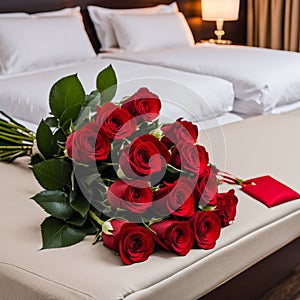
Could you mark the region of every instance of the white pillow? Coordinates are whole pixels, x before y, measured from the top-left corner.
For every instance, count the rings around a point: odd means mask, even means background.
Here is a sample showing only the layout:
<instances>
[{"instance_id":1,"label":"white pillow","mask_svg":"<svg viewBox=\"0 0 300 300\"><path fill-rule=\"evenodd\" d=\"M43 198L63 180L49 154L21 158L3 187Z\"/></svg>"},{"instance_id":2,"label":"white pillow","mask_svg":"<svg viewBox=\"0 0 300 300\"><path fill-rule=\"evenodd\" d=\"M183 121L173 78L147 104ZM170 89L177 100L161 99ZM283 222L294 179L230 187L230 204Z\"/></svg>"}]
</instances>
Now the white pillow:
<instances>
[{"instance_id":1,"label":"white pillow","mask_svg":"<svg viewBox=\"0 0 300 300\"><path fill-rule=\"evenodd\" d=\"M0 18L0 74L8 74L26 71L73 62L90 58L96 55L81 22L77 16L60 17L38 18Z\"/></svg>"},{"instance_id":2,"label":"white pillow","mask_svg":"<svg viewBox=\"0 0 300 300\"><path fill-rule=\"evenodd\" d=\"M48 17L65 16L76 16L81 19L82 19L82 17L80 11L80 6L76 6L76 7L62 9L60 10L46 12L31 14L30 17Z\"/></svg>"},{"instance_id":3,"label":"white pillow","mask_svg":"<svg viewBox=\"0 0 300 300\"><path fill-rule=\"evenodd\" d=\"M129 51L146 51L151 50L194 45L194 38L185 18L182 13L176 13L172 14L148 15L129 15L111 16L111 19L116 35L120 48Z\"/></svg>"},{"instance_id":4,"label":"white pillow","mask_svg":"<svg viewBox=\"0 0 300 300\"><path fill-rule=\"evenodd\" d=\"M76 6L76 7L62 9L60 10L45 12L40 13L30 14L24 12L8 13L0 13L0 18L10 18L29 17L46 17L65 16L77 16L81 19L82 17L80 11L80 6Z\"/></svg>"},{"instance_id":5,"label":"white pillow","mask_svg":"<svg viewBox=\"0 0 300 300\"><path fill-rule=\"evenodd\" d=\"M158 5L153 7L130 9L110 9L97 6L88 6L88 11L95 28L98 38L101 44L101 51L105 51L108 49L118 46L116 38L110 19L111 15L140 14L146 15L151 14L156 14L171 13L178 12L178 7L176 2L174 2L169 5Z\"/></svg>"},{"instance_id":6,"label":"white pillow","mask_svg":"<svg viewBox=\"0 0 300 300\"><path fill-rule=\"evenodd\" d=\"M27 13L23 12L18 12L14 13L0 13L0 18L12 18L27 17L28 15Z\"/></svg>"}]
</instances>

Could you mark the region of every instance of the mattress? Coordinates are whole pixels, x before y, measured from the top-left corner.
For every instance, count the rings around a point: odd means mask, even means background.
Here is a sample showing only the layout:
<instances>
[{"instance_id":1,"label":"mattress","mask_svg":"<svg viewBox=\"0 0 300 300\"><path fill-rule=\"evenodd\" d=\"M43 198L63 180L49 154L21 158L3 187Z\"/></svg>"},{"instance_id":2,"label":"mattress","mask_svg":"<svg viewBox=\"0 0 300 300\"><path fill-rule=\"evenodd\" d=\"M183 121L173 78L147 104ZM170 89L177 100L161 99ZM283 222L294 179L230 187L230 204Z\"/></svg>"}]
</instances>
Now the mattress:
<instances>
[{"instance_id":1,"label":"mattress","mask_svg":"<svg viewBox=\"0 0 300 300\"><path fill-rule=\"evenodd\" d=\"M279 114L283 113L290 112L294 111L300 108L300 101L297 101L297 102L290 104L285 105L276 107L272 110L272 114Z\"/></svg>"},{"instance_id":2,"label":"mattress","mask_svg":"<svg viewBox=\"0 0 300 300\"><path fill-rule=\"evenodd\" d=\"M295 103L300 101L300 54L295 52L274 50L262 48L251 47L232 45L216 45L204 43L200 43L193 47L178 47L152 51L145 51L135 52L125 51L117 53L107 53L101 54L102 57L117 59L161 66L193 73L218 77L231 82L234 88L235 98L233 111L238 114L245 116L250 116L268 113L272 113L272 109Z\"/></svg>"},{"instance_id":3,"label":"mattress","mask_svg":"<svg viewBox=\"0 0 300 300\"><path fill-rule=\"evenodd\" d=\"M250 116L248 112L254 110L257 105L252 102L241 101L236 99L235 99L233 107L233 111L242 118L246 118ZM274 108L267 112L260 112L263 114L281 114L290 112L300 108L300 101L296 101L296 102L289 104L282 105L276 106Z\"/></svg>"},{"instance_id":4,"label":"mattress","mask_svg":"<svg viewBox=\"0 0 300 300\"><path fill-rule=\"evenodd\" d=\"M46 214L30 198L41 189L26 166L27 161L19 160L12 165L0 163L1 181L1 196L0 225L2 246L0 250L0 299L7 299L99 299L196 299L207 293L291 241L300 236L300 199L288 202L272 208L268 208L236 188L239 199L236 221L230 226L224 228L215 248L208 251L196 249L189 252L187 256L181 257L162 251L157 251L145 262L127 266L122 265L121 261L112 251L107 249L100 243L92 246L92 238L87 238L82 242L69 248L39 251L41 246L40 225ZM200 132L200 141L213 153L212 162L219 166L224 163L227 171L245 179L266 174L271 175L299 192L300 184L298 176L300 143L299 135L300 119L284 115L262 116ZM224 138L219 140L220 133ZM224 144L221 149L218 143Z\"/></svg>"},{"instance_id":5,"label":"mattress","mask_svg":"<svg viewBox=\"0 0 300 300\"><path fill-rule=\"evenodd\" d=\"M207 130L207 129L219 127L223 125L233 123L238 122L243 120L243 118L236 114L232 113L224 113L224 114L215 118L209 119L202 121L195 122L193 123L197 125L199 131L203 130Z\"/></svg>"}]
</instances>

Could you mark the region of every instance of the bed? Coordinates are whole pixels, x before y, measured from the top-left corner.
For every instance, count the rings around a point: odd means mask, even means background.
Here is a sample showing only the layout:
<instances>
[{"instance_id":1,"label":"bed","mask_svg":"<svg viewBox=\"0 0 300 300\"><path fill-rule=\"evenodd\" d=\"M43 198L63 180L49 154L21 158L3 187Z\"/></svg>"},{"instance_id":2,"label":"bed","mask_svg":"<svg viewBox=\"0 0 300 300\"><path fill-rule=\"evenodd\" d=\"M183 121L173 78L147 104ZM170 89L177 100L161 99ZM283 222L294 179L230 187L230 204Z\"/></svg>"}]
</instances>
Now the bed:
<instances>
[{"instance_id":1,"label":"bed","mask_svg":"<svg viewBox=\"0 0 300 300\"><path fill-rule=\"evenodd\" d=\"M292 52L234 45L220 45L204 42L196 44L187 20L180 11L175 11L171 14L143 15L116 13L110 13L109 22L112 31L111 35L115 41L108 42L99 27L105 19L105 15L101 9L93 7L88 8L99 39L104 45L99 49L109 53L102 53L101 57L118 59L156 65L198 74L214 76L230 81L233 85L235 96L233 111L241 116L246 117L263 114L280 113L300 107L300 71L300 53Z\"/></svg>"},{"instance_id":2,"label":"bed","mask_svg":"<svg viewBox=\"0 0 300 300\"><path fill-rule=\"evenodd\" d=\"M0 296L5 299L13 299L19 297L23 299L196 299L220 299L220 295L233 299L255 299L280 280L299 263L300 207L299 199L269 209L237 189L240 200L237 222L224 230L216 248L210 251L191 251L187 257L175 257L160 251L146 262L129 267L121 266L117 257L101 245L92 246L90 238L69 249L38 251L40 244L39 225L45 214L28 199L40 189L26 165L27 161L20 160L11 165L1 164L1 184L1 225L4 244L0 251ZM219 98L224 96L224 90L231 96L230 100L216 102L212 114L202 115L191 113L175 101L178 111L174 107L166 112L166 117L172 119L183 113L197 123L200 128L216 127L201 132L201 142L208 147L214 163L243 178L249 178L269 173L296 190L300 190L297 172L299 165L299 139L295 139L300 127L300 121L297 113L277 116L260 116L220 127L218 125L242 119L228 112L233 102L233 85L224 79L202 76L183 71L176 71L158 66L154 67L134 62L128 62L113 58L97 57L89 50L88 54L80 63L64 62L49 68L43 65L41 70L29 70L24 73L5 75L0 78L0 109L9 109L8 113L34 127L40 119L48 114L47 97L51 84L62 76L78 72L86 90L93 91L96 72L111 61L125 86L122 95L137 87L123 82L131 78L152 78L147 84L152 84L157 93L164 92L158 84L164 74L163 80L172 78L172 82L184 84L186 88L198 97ZM76 5L76 1L66 3L54 0L52 4L36 1L6 1L0 4L1 12L21 11L32 12L53 10ZM99 47L95 41L95 30L87 16L86 6L91 4L124 9L125 3L101 1L88 1L82 4L87 32L94 37L94 46ZM215 86L219 83L225 88L221 94ZM127 5L138 7L143 5L138 1ZM203 86L209 87L209 83L214 87L203 91ZM215 110L220 107L228 110L223 112ZM32 107L32 114L27 113L28 106ZM148 6L157 4L149 0ZM21 218L20 213L31 218ZM282 157L282 153L288 153L286 157ZM75 54L82 55L83 51Z\"/></svg>"},{"instance_id":3,"label":"bed","mask_svg":"<svg viewBox=\"0 0 300 300\"><path fill-rule=\"evenodd\" d=\"M206 76L155 66L104 58L96 55L89 40L83 24L79 6L56 11L32 14L20 13L1 14L0 19L1 54L0 61L0 108L12 117L36 124L49 115L48 98L51 86L62 77L77 73L87 93L95 90L97 73L111 64L117 73L119 87L116 97L117 101L124 97L134 93L142 85L147 85L152 91L160 96L164 102L162 114L166 120L176 120L179 116L197 122L200 129L219 125L224 123L237 121L242 119L231 113L234 99L234 91L231 83L222 79L210 76ZM152 9L168 9L164 14L172 15L169 10L178 10L176 3L156 6ZM35 32L27 37L26 32ZM207 124L203 124L205 120L209 120ZM182 97L188 99L183 101ZM9 32L5 28L10 28ZM64 31L59 30L63 27Z\"/></svg>"},{"instance_id":4,"label":"bed","mask_svg":"<svg viewBox=\"0 0 300 300\"><path fill-rule=\"evenodd\" d=\"M105 53L101 55L106 58L112 58L138 62L161 66L198 74L214 76L230 81L233 84L235 96L233 111L238 114L244 117L263 114L280 113L300 107L300 54L295 52L282 51L234 45L217 45L206 43L200 43L194 46L174 47L167 49L156 49L146 50L150 47L145 46L143 51L119 51L112 53Z\"/></svg>"},{"instance_id":5,"label":"bed","mask_svg":"<svg viewBox=\"0 0 300 300\"><path fill-rule=\"evenodd\" d=\"M97 74L103 69L112 64L117 74L119 85L115 100L119 101L124 97L132 94L142 86L146 86L161 97L163 104L162 116L166 119L161 121L175 120L180 117L199 123L199 127L212 127L216 117L221 123L242 120L238 116L231 113L234 98L232 85L227 81L209 76L201 76L189 73L165 68L109 59L103 59L99 57L95 57L78 63L32 71L0 78L0 109L15 118L37 124L50 113L48 101L51 86L62 77L77 73L87 93L95 90ZM219 125L215 121L215 126Z\"/></svg>"},{"instance_id":6,"label":"bed","mask_svg":"<svg viewBox=\"0 0 300 300\"><path fill-rule=\"evenodd\" d=\"M90 37L96 52L101 51L100 57L108 59L128 61L159 66L191 73L217 77L232 82L235 100L233 106L232 111L243 118L259 114L280 113L300 107L299 58L299 53L241 46L221 46L204 43L195 43L191 30L195 31L194 27L188 28L193 24L190 17L185 18L179 10L185 11L185 6L180 3L179 7L175 2L168 5L159 5L141 10L131 9L125 11L94 6L91 2L82 5L88 10L90 18L84 13L85 28ZM38 46L22 53L23 57L19 60L20 53L15 53L15 57L5 56L5 47L15 51L15 47L33 45L38 39L22 40L22 28L29 25L17 19L9 20L4 16L0 21L1 28L11 28L10 33L5 35L5 30L1 31L3 56L2 68L6 74L52 66L52 60L57 64L77 61L92 57L92 51L90 46L85 45L87 37L77 37L77 47L67 40L67 46L62 57L55 57L55 52L51 57L42 59L41 53L46 53L48 47L52 47L45 42L46 31L41 29L38 33L38 37L41 41ZM64 27L67 36L75 36L75 31L79 33L79 25L74 23L72 27L66 25L67 21L62 17L79 14L80 19L81 17L78 6L77 11L59 12L61 24L57 24L51 30L57 32L59 27ZM56 14L39 13L33 15L31 22L33 27L46 27L41 19L46 19ZM57 45L64 43L64 37L57 34L56 41ZM13 39L19 43L11 43L10 39ZM34 56L35 62L31 61ZM172 34L176 30L176 35Z\"/></svg>"}]
</instances>

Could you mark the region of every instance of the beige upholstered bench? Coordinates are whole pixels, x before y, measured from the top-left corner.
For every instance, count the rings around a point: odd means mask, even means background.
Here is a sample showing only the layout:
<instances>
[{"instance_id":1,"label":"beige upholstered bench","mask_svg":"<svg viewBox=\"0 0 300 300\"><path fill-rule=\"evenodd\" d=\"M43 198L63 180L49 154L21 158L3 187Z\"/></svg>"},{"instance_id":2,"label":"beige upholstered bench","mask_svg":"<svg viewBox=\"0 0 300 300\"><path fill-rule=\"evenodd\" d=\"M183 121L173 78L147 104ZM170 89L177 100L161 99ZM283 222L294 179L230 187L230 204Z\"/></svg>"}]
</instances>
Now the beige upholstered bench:
<instances>
[{"instance_id":1,"label":"beige upholstered bench","mask_svg":"<svg viewBox=\"0 0 300 300\"><path fill-rule=\"evenodd\" d=\"M122 265L121 260L115 254L100 243L92 246L93 238L87 238L80 244L64 249L38 251L41 246L40 225L46 215L30 198L41 189L26 166L24 160L20 160L13 164L0 164L0 185L1 189L0 200L0 234L1 238L0 257L0 299L6 300L15 299L58 299L62 300L91 299L196 299L206 294L285 245L300 236L300 200L295 200L270 209L237 189L239 200L237 216L234 224L223 229L215 249L208 251L193 249L185 258L161 251L156 251L146 262L127 266ZM227 171L245 179L262 175L269 174L300 192L299 170L300 166L300 119L286 116L262 116L225 126L221 129L212 129L202 133L200 139L209 149L213 163L221 167L225 166Z\"/></svg>"}]
</instances>

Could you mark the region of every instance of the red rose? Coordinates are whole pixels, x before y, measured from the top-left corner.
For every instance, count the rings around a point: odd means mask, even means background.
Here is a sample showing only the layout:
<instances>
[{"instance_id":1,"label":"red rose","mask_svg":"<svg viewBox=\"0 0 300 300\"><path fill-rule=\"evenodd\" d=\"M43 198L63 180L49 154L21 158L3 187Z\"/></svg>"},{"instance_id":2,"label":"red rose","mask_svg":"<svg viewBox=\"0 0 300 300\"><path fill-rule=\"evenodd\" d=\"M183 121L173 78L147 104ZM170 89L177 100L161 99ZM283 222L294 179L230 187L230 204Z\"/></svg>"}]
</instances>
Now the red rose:
<instances>
[{"instance_id":1,"label":"red rose","mask_svg":"<svg viewBox=\"0 0 300 300\"><path fill-rule=\"evenodd\" d=\"M167 149L157 138L149 134L147 134L142 136L135 139L132 143L127 146L121 151L120 160L120 165L125 174L131 178L138 176L136 175L142 176L151 175L152 173L159 172L165 167L170 158L170 155Z\"/></svg>"},{"instance_id":2,"label":"red rose","mask_svg":"<svg viewBox=\"0 0 300 300\"><path fill-rule=\"evenodd\" d=\"M204 171L201 178L198 179L198 182L195 188L194 192L195 200L200 203L208 204L213 206L217 204L217 196L218 190L216 174L212 168L211 167L207 167Z\"/></svg>"},{"instance_id":3,"label":"red rose","mask_svg":"<svg viewBox=\"0 0 300 300\"><path fill-rule=\"evenodd\" d=\"M123 208L135 213L142 213L146 211L146 209L152 205L152 191L147 182L141 181L133 181L131 185L121 180L118 180L112 184L109 188L108 195L108 201L113 208Z\"/></svg>"},{"instance_id":4,"label":"red rose","mask_svg":"<svg viewBox=\"0 0 300 300\"><path fill-rule=\"evenodd\" d=\"M170 164L177 168L194 173L201 177L207 167L209 160L207 151L204 147L197 144L192 144L180 143L173 149L170 160Z\"/></svg>"},{"instance_id":5,"label":"red rose","mask_svg":"<svg viewBox=\"0 0 300 300\"><path fill-rule=\"evenodd\" d=\"M217 207L216 212L220 218L222 223L222 226L226 226L230 224L230 222L234 220L236 213L236 208L238 201L238 199L235 194L235 191L232 189L225 193L221 193L217 195Z\"/></svg>"},{"instance_id":6,"label":"red rose","mask_svg":"<svg viewBox=\"0 0 300 300\"><path fill-rule=\"evenodd\" d=\"M188 222L186 221L182 221L166 219L162 221L151 225L150 228L156 232L156 234L153 234L154 241L165 250L172 251L179 255L185 256L190 250L193 245L194 241L194 235Z\"/></svg>"},{"instance_id":7,"label":"red rose","mask_svg":"<svg viewBox=\"0 0 300 300\"><path fill-rule=\"evenodd\" d=\"M122 104L122 108L127 110L132 116L137 117L140 121L144 120L145 121L150 122L156 118L159 114L161 107L161 102L158 96L149 91L147 88L144 87L139 89L136 93L127 99Z\"/></svg>"},{"instance_id":8,"label":"red rose","mask_svg":"<svg viewBox=\"0 0 300 300\"><path fill-rule=\"evenodd\" d=\"M106 134L108 138L115 139L119 140L129 136L136 130L136 122L128 112L128 111L119 107L112 103L107 103L100 107L96 107L97 113L96 118L96 122L100 127L102 131Z\"/></svg>"},{"instance_id":9,"label":"red rose","mask_svg":"<svg viewBox=\"0 0 300 300\"><path fill-rule=\"evenodd\" d=\"M67 139L66 143L66 147L69 157L70 157L77 161L84 162L89 162L94 161L105 160L108 156L110 152L110 142L106 135L104 135L102 131L98 132L99 127L96 123L90 122L80 129L73 132Z\"/></svg>"},{"instance_id":10,"label":"red rose","mask_svg":"<svg viewBox=\"0 0 300 300\"><path fill-rule=\"evenodd\" d=\"M204 212L197 211L189 220L190 224L195 236L195 244L199 247L205 249L211 249L215 247L216 241L219 238L221 230L221 223L220 219L217 214L213 211L202 211Z\"/></svg>"},{"instance_id":11,"label":"red rose","mask_svg":"<svg viewBox=\"0 0 300 300\"><path fill-rule=\"evenodd\" d=\"M155 209L161 214L166 215L171 214L178 217L191 217L194 213L194 209L195 203L193 195L193 191L195 184L192 180L184 177L181 177L172 184L166 183L154 194L154 200L155 200L153 204Z\"/></svg>"},{"instance_id":12,"label":"red rose","mask_svg":"<svg viewBox=\"0 0 300 300\"><path fill-rule=\"evenodd\" d=\"M108 235L102 232L102 238L105 246L108 248L119 252L121 258L124 264L128 265L133 263L140 262L147 260L154 250L155 245L152 236L152 234L149 230L142 226L122 220L115 219L110 222L114 230L112 232L113 235Z\"/></svg>"},{"instance_id":13,"label":"red rose","mask_svg":"<svg viewBox=\"0 0 300 300\"><path fill-rule=\"evenodd\" d=\"M198 127L190 122L186 121L182 121L181 117L180 119L179 119L175 122L174 123L165 125L161 128L165 136L162 138L162 142L169 148L173 146L174 144L176 145L181 142L182 143L186 143L193 144L197 141L198 133Z\"/></svg>"}]
</instances>

